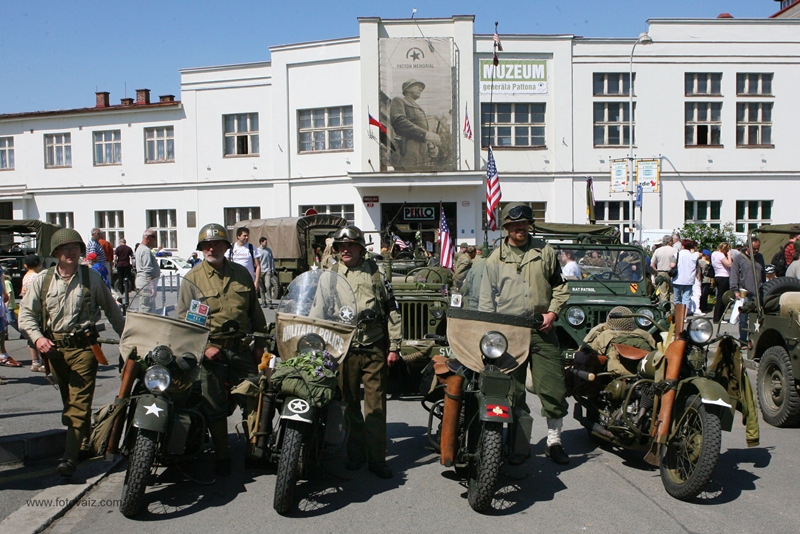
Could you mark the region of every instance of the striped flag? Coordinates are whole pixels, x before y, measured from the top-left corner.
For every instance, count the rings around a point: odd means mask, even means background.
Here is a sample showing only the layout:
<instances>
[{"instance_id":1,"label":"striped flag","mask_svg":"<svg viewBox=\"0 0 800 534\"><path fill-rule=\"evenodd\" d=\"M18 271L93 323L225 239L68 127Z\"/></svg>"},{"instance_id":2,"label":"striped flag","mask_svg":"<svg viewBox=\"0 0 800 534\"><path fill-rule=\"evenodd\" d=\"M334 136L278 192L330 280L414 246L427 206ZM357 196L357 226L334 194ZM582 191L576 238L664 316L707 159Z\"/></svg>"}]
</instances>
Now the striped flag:
<instances>
[{"instance_id":1,"label":"striped flag","mask_svg":"<svg viewBox=\"0 0 800 534\"><path fill-rule=\"evenodd\" d=\"M493 36L493 40L495 44L498 51L502 52L503 50L501 42L496 28Z\"/></svg>"},{"instance_id":2,"label":"striped flag","mask_svg":"<svg viewBox=\"0 0 800 534\"><path fill-rule=\"evenodd\" d=\"M381 132L386 133L387 133L387 129L386 128L379 120L375 119L372 115L368 113L369 123L369 125L377 126L380 130Z\"/></svg>"},{"instance_id":3,"label":"striped flag","mask_svg":"<svg viewBox=\"0 0 800 534\"><path fill-rule=\"evenodd\" d=\"M468 115L468 108L465 108L465 115L464 130L463 128L465 138L469 139L470 140L472 139L473 135Z\"/></svg>"},{"instance_id":4,"label":"striped flag","mask_svg":"<svg viewBox=\"0 0 800 534\"><path fill-rule=\"evenodd\" d=\"M502 196L497 170L491 146L488 147L487 177L486 181L487 187L487 195L486 199L487 211L487 221L488 225L491 230L497 230L498 224L497 210L499 206Z\"/></svg>"},{"instance_id":5,"label":"striped flag","mask_svg":"<svg viewBox=\"0 0 800 534\"><path fill-rule=\"evenodd\" d=\"M396 246L402 250L407 250L405 249L409 248L407 243L400 238L399 236L395 236L394 238L394 242Z\"/></svg>"},{"instance_id":6,"label":"striped flag","mask_svg":"<svg viewBox=\"0 0 800 534\"><path fill-rule=\"evenodd\" d=\"M444 211L440 206L440 214L441 212L439 231L440 257L440 267L446 268L452 270L454 262L454 247L451 238L449 229L446 220Z\"/></svg>"}]
</instances>

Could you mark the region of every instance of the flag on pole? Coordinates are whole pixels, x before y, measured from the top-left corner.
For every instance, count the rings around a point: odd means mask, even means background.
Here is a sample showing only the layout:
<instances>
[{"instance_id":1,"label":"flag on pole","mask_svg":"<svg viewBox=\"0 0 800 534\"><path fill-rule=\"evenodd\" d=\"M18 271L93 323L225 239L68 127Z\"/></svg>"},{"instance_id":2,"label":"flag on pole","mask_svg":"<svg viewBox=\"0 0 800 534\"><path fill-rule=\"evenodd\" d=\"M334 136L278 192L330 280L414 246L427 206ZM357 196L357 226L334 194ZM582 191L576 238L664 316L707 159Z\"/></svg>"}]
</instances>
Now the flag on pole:
<instances>
[{"instance_id":1,"label":"flag on pole","mask_svg":"<svg viewBox=\"0 0 800 534\"><path fill-rule=\"evenodd\" d=\"M468 115L468 108L465 107L465 116L464 129L463 129L465 137L470 140L472 139L473 135Z\"/></svg>"},{"instance_id":2,"label":"flag on pole","mask_svg":"<svg viewBox=\"0 0 800 534\"><path fill-rule=\"evenodd\" d=\"M394 236L394 242L396 246L402 250L407 250L405 249L409 248L408 244L404 241L398 236Z\"/></svg>"},{"instance_id":3,"label":"flag on pole","mask_svg":"<svg viewBox=\"0 0 800 534\"><path fill-rule=\"evenodd\" d=\"M368 113L369 123L369 125L373 126L377 126L383 134L387 133L387 129L386 128L379 120L375 119L372 115Z\"/></svg>"},{"instance_id":4,"label":"flag on pole","mask_svg":"<svg viewBox=\"0 0 800 534\"><path fill-rule=\"evenodd\" d=\"M496 28L495 27L495 32L493 36L493 40L498 51L502 52L503 50L501 42Z\"/></svg>"},{"instance_id":5,"label":"flag on pole","mask_svg":"<svg viewBox=\"0 0 800 534\"><path fill-rule=\"evenodd\" d=\"M586 212L591 225L596 223L595 202L593 187L593 177L587 177L586 184L586 197L587 207Z\"/></svg>"},{"instance_id":6,"label":"flag on pole","mask_svg":"<svg viewBox=\"0 0 800 534\"><path fill-rule=\"evenodd\" d=\"M490 230L497 230L498 225L497 223L498 219L497 212L502 196L497 170L491 146L488 147L487 177L486 181L487 189L486 203L487 207L487 223Z\"/></svg>"},{"instance_id":7,"label":"flag on pole","mask_svg":"<svg viewBox=\"0 0 800 534\"><path fill-rule=\"evenodd\" d=\"M440 207L440 218L439 233L440 255L440 267L441 267L453 270L454 250L448 226L446 220L444 210Z\"/></svg>"}]
</instances>

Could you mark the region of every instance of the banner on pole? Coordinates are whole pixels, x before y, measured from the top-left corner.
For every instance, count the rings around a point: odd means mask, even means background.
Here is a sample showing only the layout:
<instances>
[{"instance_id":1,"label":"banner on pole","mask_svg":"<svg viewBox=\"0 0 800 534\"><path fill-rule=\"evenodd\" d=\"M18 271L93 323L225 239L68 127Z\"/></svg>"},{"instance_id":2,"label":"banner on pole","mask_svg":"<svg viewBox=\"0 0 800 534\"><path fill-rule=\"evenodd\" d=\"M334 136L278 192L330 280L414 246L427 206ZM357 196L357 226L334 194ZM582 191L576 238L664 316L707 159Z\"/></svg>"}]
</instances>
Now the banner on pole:
<instances>
[{"instance_id":1,"label":"banner on pole","mask_svg":"<svg viewBox=\"0 0 800 534\"><path fill-rule=\"evenodd\" d=\"M641 159L636 161L636 170L637 184L642 187L643 193L655 193L659 192L660 180L660 159Z\"/></svg>"},{"instance_id":2,"label":"banner on pole","mask_svg":"<svg viewBox=\"0 0 800 534\"><path fill-rule=\"evenodd\" d=\"M628 165L628 159L612 159L610 162L610 193L622 193L628 191L628 182L629 178Z\"/></svg>"}]
</instances>

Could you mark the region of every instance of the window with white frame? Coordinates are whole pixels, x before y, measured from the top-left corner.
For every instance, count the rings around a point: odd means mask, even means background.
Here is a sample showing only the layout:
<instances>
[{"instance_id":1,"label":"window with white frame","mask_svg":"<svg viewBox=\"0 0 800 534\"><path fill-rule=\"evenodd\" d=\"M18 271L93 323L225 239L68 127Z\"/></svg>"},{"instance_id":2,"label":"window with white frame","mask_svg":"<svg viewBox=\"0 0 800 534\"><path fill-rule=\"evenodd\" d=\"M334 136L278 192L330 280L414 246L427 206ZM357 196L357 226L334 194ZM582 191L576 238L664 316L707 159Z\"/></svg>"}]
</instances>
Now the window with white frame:
<instances>
[{"instance_id":1,"label":"window with white frame","mask_svg":"<svg viewBox=\"0 0 800 534\"><path fill-rule=\"evenodd\" d=\"M337 107L298 110L298 121L299 153L353 149L353 106L341 106Z\"/></svg>"},{"instance_id":2,"label":"window with white frame","mask_svg":"<svg viewBox=\"0 0 800 534\"><path fill-rule=\"evenodd\" d=\"M146 213L148 228L152 228L156 233L157 237L157 245L166 249L177 249L177 218L175 209L163 209L159 210L147 210Z\"/></svg>"},{"instance_id":3,"label":"window with white frame","mask_svg":"<svg viewBox=\"0 0 800 534\"><path fill-rule=\"evenodd\" d=\"M545 147L545 103L503 103L495 104L481 103L481 124L482 146L503 147L507 146L530 147Z\"/></svg>"},{"instance_id":4,"label":"window with white frame","mask_svg":"<svg viewBox=\"0 0 800 534\"><path fill-rule=\"evenodd\" d=\"M630 227L630 204L628 200L622 201L595 201L595 214L597 223L604 224L616 227L620 233L620 239L625 243L633 242L634 234L628 231Z\"/></svg>"},{"instance_id":5,"label":"window with white frame","mask_svg":"<svg viewBox=\"0 0 800 534\"><path fill-rule=\"evenodd\" d=\"M74 228L74 216L73 212L47 212L46 215L47 222L56 225L58 225L64 228Z\"/></svg>"},{"instance_id":6,"label":"window with white frame","mask_svg":"<svg viewBox=\"0 0 800 534\"><path fill-rule=\"evenodd\" d=\"M596 102L593 104L594 136L594 146L627 146L629 143L629 102L621 102ZM635 120L636 104L634 103L633 109ZM635 123L634 125L634 136L635 134Z\"/></svg>"},{"instance_id":7,"label":"window with white frame","mask_svg":"<svg viewBox=\"0 0 800 534\"><path fill-rule=\"evenodd\" d=\"M721 96L721 83L722 73L686 73L685 75L685 96L691 96L702 95Z\"/></svg>"},{"instance_id":8,"label":"window with white frame","mask_svg":"<svg viewBox=\"0 0 800 534\"><path fill-rule=\"evenodd\" d=\"M532 201L528 202L522 202L532 208L533 214L534 222L545 222L547 202L541 201ZM482 204L482 228L486 228L487 223L486 214L487 210L485 201ZM498 214L500 214L505 206L511 202L501 202L498 208Z\"/></svg>"},{"instance_id":9,"label":"window with white frame","mask_svg":"<svg viewBox=\"0 0 800 534\"><path fill-rule=\"evenodd\" d=\"M111 243L115 248L118 244L120 239L124 239L125 235L124 230L124 212L120 210L116 211L95 211L95 226L104 232L106 240Z\"/></svg>"},{"instance_id":10,"label":"window with white frame","mask_svg":"<svg viewBox=\"0 0 800 534\"><path fill-rule=\"evenodd\" d=\"M685 102L685 146L721 146L721 114L722 102Z\"/></svg>"},{"instance_id":11,"label":"window with white frame","mask_svg":"<svg viewBox=\"0 0 800 534\"><path fill-rule=\"evenodd\" d=\"M772 89L773 73L737 73L737 96L759 96L772 95Z\"/></svg>"},{"instance_id":12,"label":"window with white frame","mask_svg":"<svg viewBox=\"0 0 800 534\"><path fill-rule=\"evenodd\" d=\"M772 200L736 200L736 224L735 226L736 232L747 232L764 224L768 224L772 222L771 213L773 202Z\"/></svg>"},{"instance_id":13,"label":"window with white frame","mask_svg":"<svg viewBox=\"0 0 800 534\"><path fill-rule=\"evenodd\" d=\"M629 83L630 73L593 73L593 94L596 96L603 96L612 95L629 96L630 85ZM635 82L635 73L634 80Z\"/></svg>"},{"instance_id":14,"label":"window with white frame","mask_svg":"<svg viewBox=\"0 0 800 534\"><path fill-rule=\"evenodd\" d=\"M772 139L771 135L772 127L772 108L773 104L770 102L739 102L737 105L737 146L772 146Z\"/></svg>"},{"instance_id":15,"label":"window with white frame","mask_svg":"<svg viewBox=\"0 0 800 534\"><path fill-rule=\"evenodd\" d=\"M303 216L309 209L313 209L319 214L326 214L338 216L344 218L351 224L355 224L354 211L354 204L344 204L340 205L301 205L298 209L298 216Z\"/></svg>"},{"instance_id":16,"label":"window with white frame","mask_svg":"<svg viewBox=\"0 0 800 534\"><path fill-rule=\"evenodd\" d=\"M174 147L174 126L165 126L163 127L154 127L145 129L145 147L146 163L154 163L175 162Z\"/></svg>"},{"instance_id":17,"label":"window with white frame","mask_svg":"<svg viewBox=\"0 0 800 534\"><path fill-rule=\"evenodd\" d=\"M716 200L693 200L689 201L685 201L684 208L684 219L686 223L706 224L715 228L720 228L721 224L721 207L722 201Z\"/></svg>"},{"instance_id":18,"label":"window with white frame","mask_svg":"<svg viewBox=\"0 0 800 534\"><path fill-rule=\"evenodd\" d=\"M72 162L71 159L71 133L59 133L57 134L47 134L44 136L45 146L45 168L71 167Z\"/></svg>"},{"instance_id":19,"label":"window with white frame","mask_svg":"<svg viewBox=\"0 0 800 534\"><path fill-rule=\"evenodd\" d=\"M238 222L254 219L261 219L260 207L229 207L224 209L224 213L225 225L231 236L235 236L235 227Z\"/></svg>"},{"instance_id":20,"label":"window with white frame","mask_svg":"<svg viewBox=\"0 0 800 534\"><path fill-rule=\"evenodd\" d=\"M14 137L0 137L0 170L12 170L15 168L14 155Z\"/></svg>"},{"instance_id":21,"label":"window with white frame","mask_svg":"<svg viewBox=\"0 0 800 534\"><path fill-rule=\"evenodd\" d=\"M94 144L94 165L96 166L121 164L122 155L121 130L113 130L109 131L93 132Z\"/></svg>"},{"instance_id":22,"label":"window with white frame","mask_svg":"<svg viewBox=\"0 0 800 534\"><path fill-rule=\"evenodd\" d=\"M258 113L243 113L239 114L223 115L224 129L224 156L259 155L259 122Z\"/></svg>"}]
</instances>

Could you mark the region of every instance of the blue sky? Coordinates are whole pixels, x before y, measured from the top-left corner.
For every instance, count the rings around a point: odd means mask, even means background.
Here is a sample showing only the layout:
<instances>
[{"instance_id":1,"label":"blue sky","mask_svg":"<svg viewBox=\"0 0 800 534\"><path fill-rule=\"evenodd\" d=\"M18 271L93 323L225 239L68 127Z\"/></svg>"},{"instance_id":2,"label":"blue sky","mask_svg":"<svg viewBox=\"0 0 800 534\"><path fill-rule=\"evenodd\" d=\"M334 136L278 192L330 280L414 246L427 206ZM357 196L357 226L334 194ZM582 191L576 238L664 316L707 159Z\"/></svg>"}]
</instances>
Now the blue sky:
<instances>
[{"instance_id":1,"label":"blue sky","mask_svg":"<svg viewBox=\"0 0 800 534\"><path fill-rule=\"evenodd\" d=\"M343 2L311 0L277 1L140 0L135 2L84 0L2 0L0 46L4 52L0 75L0 114L94 106L94 91L110 91L113 105L125 96L134 97L137 88L150 88L154 97L168 93L180 98L180 68L252 62L270 60L269 46L358 35L357 17L408 18L416 6L418 19L468 14L475 15L475 33L491 34L497 20L500 34L572 34L590 37L634 37L647 29L648 18L713 18L725 11L737 18L765 18L778 10L778 2L771 0L671 0L659 3L643 0L487 1L457 0L399 2L348 0Z\"/></svg>"}]
</instances>

